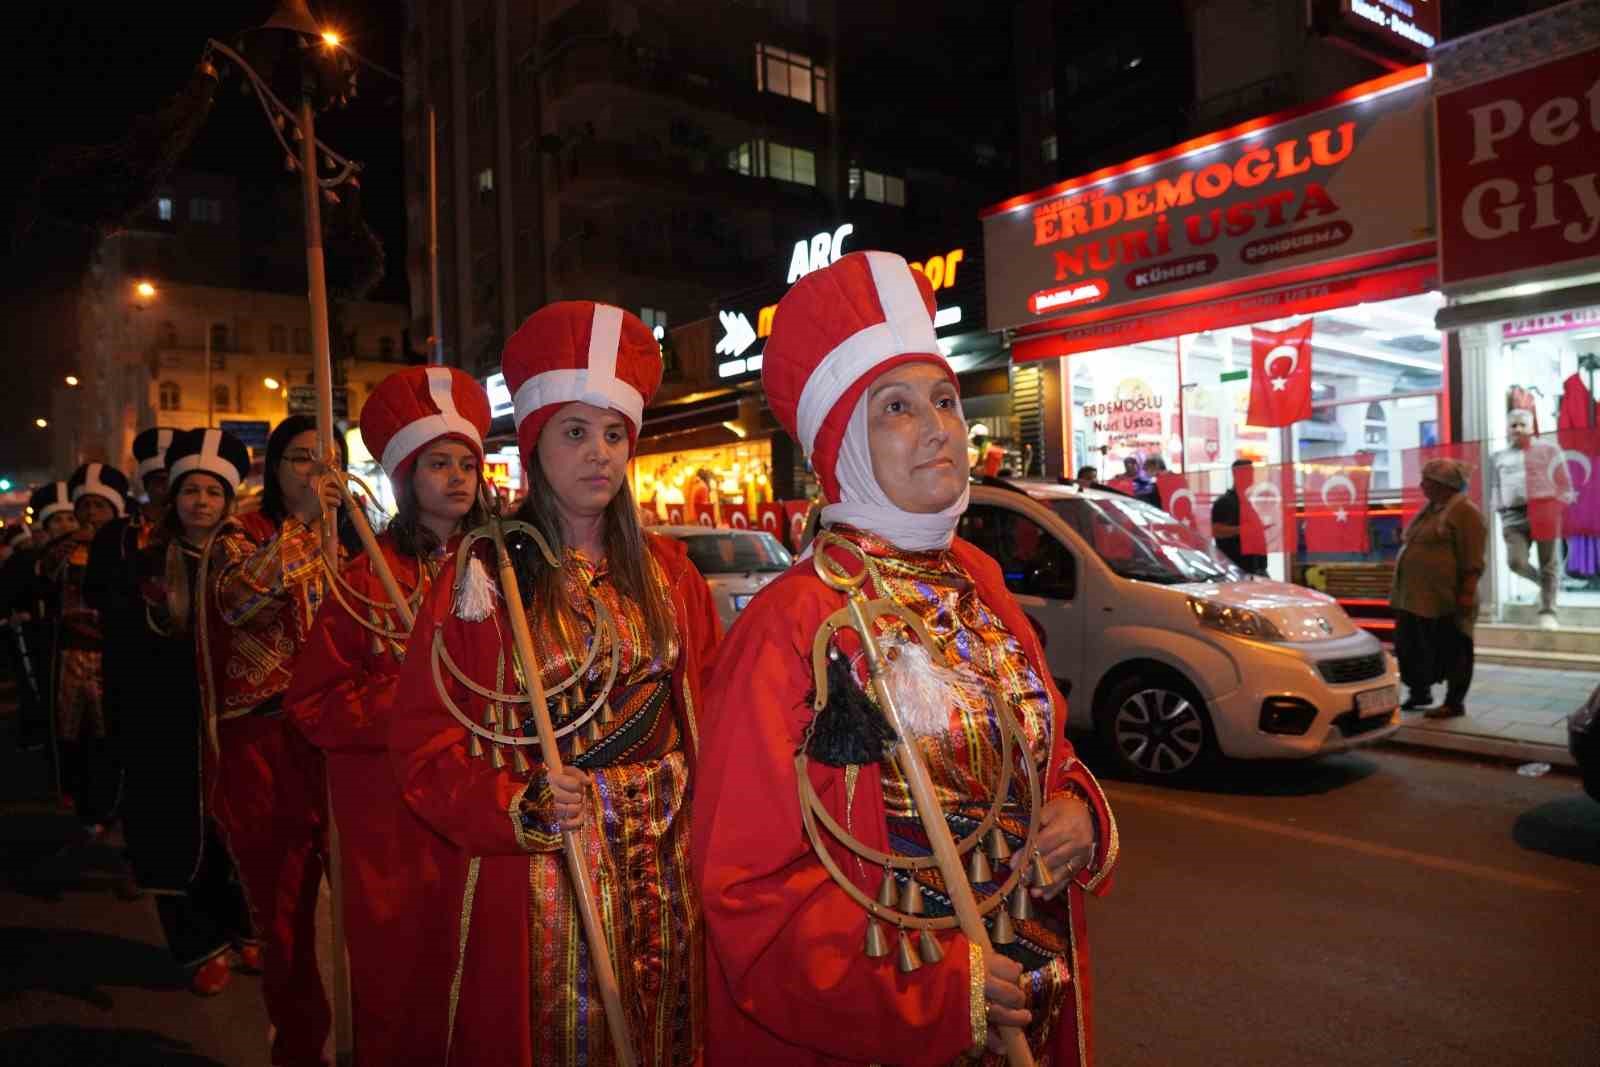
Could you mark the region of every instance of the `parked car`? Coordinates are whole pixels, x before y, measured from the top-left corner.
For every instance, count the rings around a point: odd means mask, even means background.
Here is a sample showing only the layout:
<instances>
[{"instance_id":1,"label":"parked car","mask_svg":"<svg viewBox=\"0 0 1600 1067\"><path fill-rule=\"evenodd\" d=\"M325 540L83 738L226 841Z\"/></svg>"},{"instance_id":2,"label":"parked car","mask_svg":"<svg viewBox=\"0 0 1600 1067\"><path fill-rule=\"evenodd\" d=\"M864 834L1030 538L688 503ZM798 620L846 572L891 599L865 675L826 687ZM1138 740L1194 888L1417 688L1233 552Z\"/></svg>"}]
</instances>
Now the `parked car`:
<instances>
[{"instance_id":1,"label":"parked car","mask_svg":"<svg viewBox=\"0 0 1600 1067\"><path fill-rule=\"evenodd\" d=\"M1567 722L1569 749L1579 767L1585 791L1596 800L1600 802L1600 687L1597 687L1583 706L1570 715Z\"/></svg>"},{"instance_id":2,"label":"parked car","mask_svg":"<svg viewBox=\"0 0 1600 1067\"><path fill-rule=\"evenodd\" d=\"M651 531L672 537L684 543L691 560L707 581L724 628L731 627L736 617L760 589L790 567L792 560L790 553L771 533L758 530L715 528L690 525L650 526Z\"/></svg>"},{"instance_id":3,"label":"parked car","mask_svg":"<svg viewBox=\"0 0 1600 1067\"><path fill-rule=\"evenodd\" d=\"M1397 665L1373 636L1359 629L1331 597L1305 587L1252 578L1229 561L1211 541L1157 508L1115 492L1066 485L988 480L974 486L959 534L992 555L1039 633L1052 674L1068 696L1070 726L1097 732L1122 765L1136 776L1166 780L1189 773L1216 756L1239 758L1308 757L1375 742L1400 727Z\"/></svg>"}]
</instances>

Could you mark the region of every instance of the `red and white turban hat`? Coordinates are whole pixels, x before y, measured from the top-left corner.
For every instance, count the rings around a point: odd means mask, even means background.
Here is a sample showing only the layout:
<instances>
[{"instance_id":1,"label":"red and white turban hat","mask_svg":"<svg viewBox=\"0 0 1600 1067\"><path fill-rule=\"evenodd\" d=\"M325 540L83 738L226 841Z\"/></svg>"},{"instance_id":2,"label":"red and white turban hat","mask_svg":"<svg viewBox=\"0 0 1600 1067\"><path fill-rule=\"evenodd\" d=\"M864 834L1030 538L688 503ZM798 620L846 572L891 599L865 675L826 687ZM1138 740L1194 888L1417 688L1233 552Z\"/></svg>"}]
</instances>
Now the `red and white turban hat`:
<instances>
[{"instance_id":1,"label":"red and white turban hat","mask_svg":"<svg viewBox=\"0 0 1600 1067\"><path fill-rule=\"evenodd\" d=\"M525 463L530 463L543 426L564 405L575 401L619 412L629 424L630 455L636 444L645 408L662 380L662 362L658 340L640 318L619 308L589 301L565 301L548 305L531 315L506 343L502 356L502 371L512 396L520 450Z\"/></svg>"},{"instance_id":2,"label":"red and white turban hat","mask_svg":"<svg viewBox=\"0 0 1600 1067\"><path fill-rule=\"evenodd\" d=\"M484 439L491 421L491 406L485 391L471 376L456 368L417 366L393 373L378 385L361 409L360 428L363 443L392 479L406 472L422 449L439 438L450 437L470 447L481 463L484 458Z\"/></svg>"}]
</instances>

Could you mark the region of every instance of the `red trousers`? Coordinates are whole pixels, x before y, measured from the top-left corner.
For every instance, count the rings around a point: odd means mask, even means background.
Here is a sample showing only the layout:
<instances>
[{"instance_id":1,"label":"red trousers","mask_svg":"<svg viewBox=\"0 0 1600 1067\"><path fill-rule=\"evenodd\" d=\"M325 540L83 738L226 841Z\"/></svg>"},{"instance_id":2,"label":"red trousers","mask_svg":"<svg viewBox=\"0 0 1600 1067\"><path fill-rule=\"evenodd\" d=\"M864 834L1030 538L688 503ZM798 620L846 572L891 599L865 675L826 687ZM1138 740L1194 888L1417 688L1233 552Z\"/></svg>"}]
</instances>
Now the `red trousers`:
<instances>
[{"instance_id":1,"label":"red trousers","mask_svg":"<svg viewBox=\"0 0 1600 1067\"><path fill-rule=\"evenodd\" d=\"M467 860L404 804L385 749L328 751L327 756L334 814L337 820L343 876L345 932L349 951L356 1064L386 1067L437 1067L445 1063L450 990L460 932L461 872Z\"/></svg>"},{"instance_id":2,"label":"red trousers","mask_svg":"<svg viewBox=\"0 0 1600 1067\"><path fill-rule=\"evenodd\" d=\"M326 787L322 756L281 716L248 716L219 723L219 752L207 784L214 813L239 871L263 951L263 993L273 1033L270 1061L276 1067L319 1067L327 1063L323 1051L332 1025L331 1010L317 963L315 914L322 876L326 837Z\"/></svg>"}]
</instances>

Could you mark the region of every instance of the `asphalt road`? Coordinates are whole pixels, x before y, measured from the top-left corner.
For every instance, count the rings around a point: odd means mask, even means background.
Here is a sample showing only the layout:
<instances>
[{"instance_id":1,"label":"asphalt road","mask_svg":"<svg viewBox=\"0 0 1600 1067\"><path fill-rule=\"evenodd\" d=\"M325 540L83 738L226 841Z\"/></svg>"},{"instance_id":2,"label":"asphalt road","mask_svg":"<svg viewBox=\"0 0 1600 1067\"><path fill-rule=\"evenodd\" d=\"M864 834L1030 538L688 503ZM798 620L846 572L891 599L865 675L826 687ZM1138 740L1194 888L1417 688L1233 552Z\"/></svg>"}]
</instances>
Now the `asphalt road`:
<instances>
[{"instance_id":1,"label":"asphalt road","mask_svg":"<svg viewBox=\"0 0 1600 1067\"><path fill-rule=\"evenodd\" d=\"M1183 790L1107 782L1120 824L1123 859L1110 895L1090 905L1098 1063L1103 1067L1216 1063L1235 1065L1586 1065L1600 1063L1600 805L1585 797L1572 777L1523 778L1507 767L1382 750L1305 764L1233 766L1204 786ZM165 952L152 901L119 902L110 891L120 866L113 846L60 850L73 825L49 806L38 757L20 756L0 732L0 1065L39 1067L266 1067L265 1025L257 979L239 976L222 996L202 1001L189 994Z\"/></svg>"}]
</instances>

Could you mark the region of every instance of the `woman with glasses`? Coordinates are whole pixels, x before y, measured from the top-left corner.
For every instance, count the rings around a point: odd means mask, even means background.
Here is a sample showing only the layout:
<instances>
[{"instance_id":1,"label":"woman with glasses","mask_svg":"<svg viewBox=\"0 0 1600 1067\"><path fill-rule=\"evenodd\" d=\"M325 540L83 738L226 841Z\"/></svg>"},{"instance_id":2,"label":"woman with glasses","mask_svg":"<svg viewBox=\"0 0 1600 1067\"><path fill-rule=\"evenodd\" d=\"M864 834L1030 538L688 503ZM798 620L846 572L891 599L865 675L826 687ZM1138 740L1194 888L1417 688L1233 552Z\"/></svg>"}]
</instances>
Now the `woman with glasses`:
<instances>
[{"instance_id":1,"label":"woman with glasses","mask_svg":"<svg viewBox=\"0 0 1600 1067\"><path fill-rule=\"evenodd\" d=\"M351 966L356 1063L428 1067L444 1063L449 985L454 967L459 908L445 905L464 859L405 805L388 758L386 734L393 713L409 628L390 600L373 562L365 552L342 570L341 587L325 600L295 671L286 701L290 720L309 742L325 752L343 874L343 907ZM413 616L467 529L481 525L483 440L492 419L488 397L470 375L452 368L412 367L389 376L375 389L361 410L361 439L391 479L399 509L377 544Z\"/></svg>"},{"instance_id":2,"label":"woman with glasses","mask_svg":"<svg viewBox=\"0 0 1600 1067\"><path fill-rule=\"evenodd\" d=\"M617 1060L563 852L563 831L576 831L614 964L625 1027L640 1065L694 1064L702 1045L704 982L701 918L688 870L687 814L701 671L720 634L709 590L679 542L643 532L626 477L645 407L662 374L659 345L642 320L614 306L573 300L540 309L508 340L502 359L530 491L517 518L539 531L549 555L524 534L510 535L521 603L495 587L495 557L481 541L461 575L448 564L435 584L409 644L390 741L408 804L469 857L457 928L461 955L453 972L449 1065L610 1064ZM523 692L509 611L525 611L564 768L548 774L536 746L516 743L536 736L529 706L488 702L460 680L501 692ZM489 739L467 729L457 714L495 726Z\"/></svg>"},{"instance_id":3,"label":"woman with glasses","mask_svg":"<svg viewBox=\"0 0 1600 1067\"><path fill-rule=\"evenodd\" d=\"M322 515L339 507L339 486L324 476L313 419L293 415L275 428L267 442L261 510L231 518L217 535L206 562L205 603L198 640L209 736L205 777L206 792L240 873L257 931L263 942L263 995L274 1032L271 1059L275 1067L317 1067L324 1064L323 1047L331 1026L331 1011L317 964L315 918L326 838L326 785L322 757L283 716L283 697L328 585L320 543Z\"/></svg>"}]
</instances>

